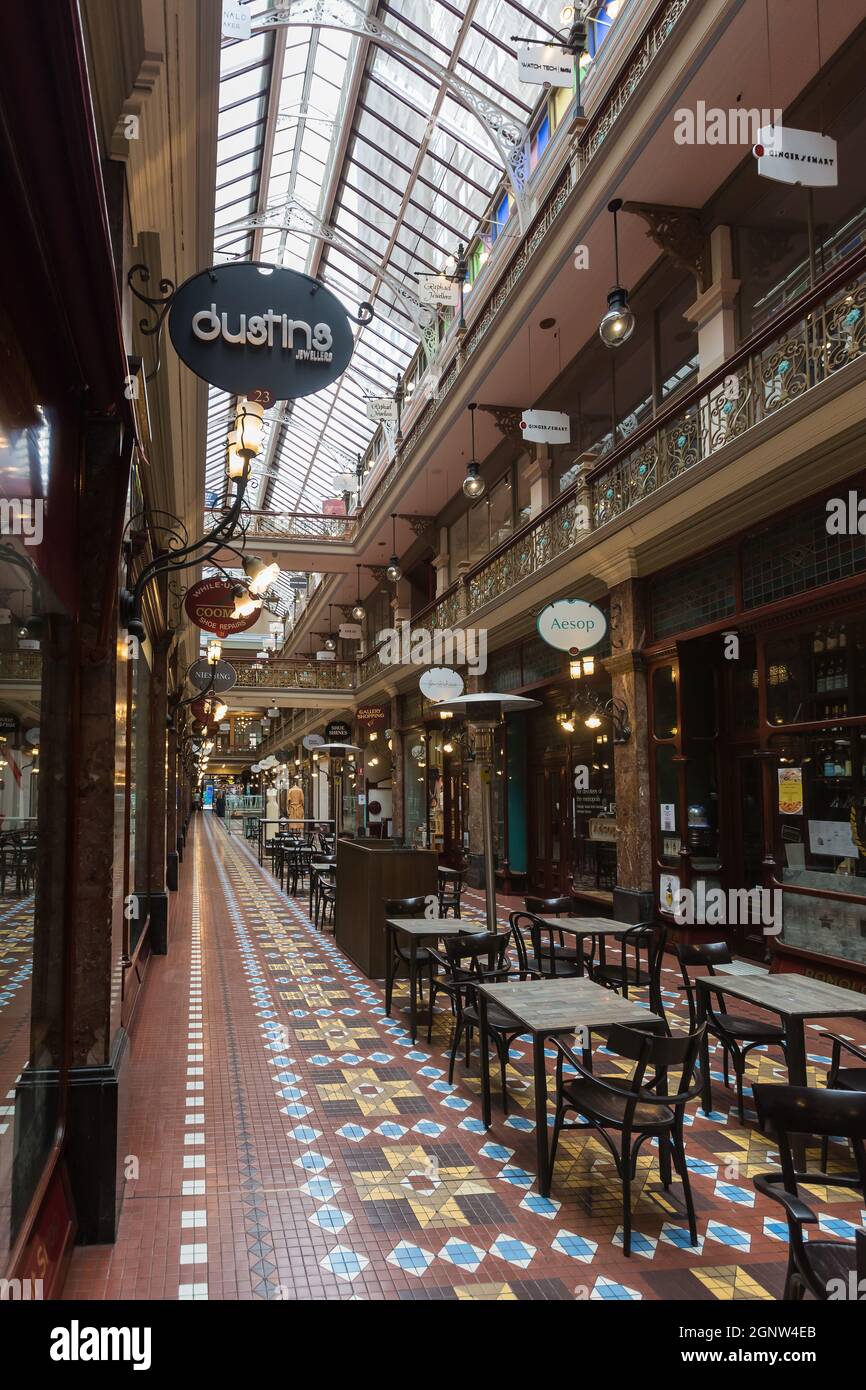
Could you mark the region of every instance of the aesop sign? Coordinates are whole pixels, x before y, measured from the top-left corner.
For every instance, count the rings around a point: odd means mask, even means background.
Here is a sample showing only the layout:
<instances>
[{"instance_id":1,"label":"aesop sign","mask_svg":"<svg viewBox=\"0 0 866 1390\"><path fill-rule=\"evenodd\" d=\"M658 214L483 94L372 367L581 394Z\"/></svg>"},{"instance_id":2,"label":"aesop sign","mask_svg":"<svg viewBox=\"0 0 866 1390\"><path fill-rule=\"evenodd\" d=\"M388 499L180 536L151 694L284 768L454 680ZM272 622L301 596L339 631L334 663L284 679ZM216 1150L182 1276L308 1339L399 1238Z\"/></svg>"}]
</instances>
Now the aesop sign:
<instances>
[{"instance_id":1,"label":"aesop sign","mask_svg":"<svg viewBox=\"0 0 866 1390\"><path fill-rule=\"evenodd\" d=\"M607 620L604 613L595 605L581 599L562 599L547 605L537 617L537 630L540 637L551 646L574 655L591 649L602 641L607 631Z\"/></svg>"},{"instance_id":2,"label":"aesop sign","mask_svg":"<svg viewBox=\"0 0 866 1390\"><path fill-rule=\"evenodd\" d=\"M296 399L325 389L343 373L352 358L354 342L349 316L338 298L313 278L296 272L256 262L239 262L215 267L192 277L176 290L169 316L169 332L177 354L195 374L232 395L247 395L267 406L278 400Z\"/></svg>"}]
</instances>

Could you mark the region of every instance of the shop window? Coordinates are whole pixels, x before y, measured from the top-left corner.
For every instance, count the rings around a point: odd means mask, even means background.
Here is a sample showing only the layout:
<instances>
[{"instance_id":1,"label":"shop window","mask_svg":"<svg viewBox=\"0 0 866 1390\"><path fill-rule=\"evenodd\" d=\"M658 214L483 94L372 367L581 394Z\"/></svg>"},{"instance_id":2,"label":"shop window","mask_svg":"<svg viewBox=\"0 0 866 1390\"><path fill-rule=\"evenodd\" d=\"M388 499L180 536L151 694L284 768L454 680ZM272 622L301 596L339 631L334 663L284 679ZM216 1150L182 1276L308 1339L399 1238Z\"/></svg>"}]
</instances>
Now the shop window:
<instances>
[{"instance_id":1,"label":"shop window","mask_svg":"<svg viewBox=\"0 0 866 1390\"><path fill-rule=\"evenodd\" d=\"M765 644L763 669L766 693L767 721L773 725L813 723L866 715L866 620L851 622L825 622L805 631L769 638Z\"/></svg>"},{"instance_id":2,"label":"shop window","mask_svg":"<svg viewBox=\"0 0 866 1390\"><path fill-rule=\"evenodd\" d=\"M778 880L782 885L782 940L791 946L866 964L866 729L830 725L820 732L791 736L773 736L771 746L778 755L775 792L775 848ZM821 896L826 889L864 901L846 902ZM784 892L790 886L812 892Z\"/></svg>"},{"instance_id":3,"label":"shop window","mask_svg":"<svg viewBox=\"0 0 866 1390\"><path fill-rule=\"evenodd\" d=\"M652 682L654 730L655 737L661 739L676 737L678 716L677 709L677 669L673 666L658 667L653 673Z\"/></svg>"},{"instance_id":4,"label":"shop window","mask_svg":"<svg viewBox=\"0 0 866 1390\"><path fill-rule=\"evenodd\" d=\"M531 169L535 168L550 139L550 120L546 114L532 138L530 165Z\"/></svg>"},{"instance_id":5,"label":"shop window","mask_svg":"<svg viewBox=\"0 0 866 1390\"><path fill-rule=\"evenodd\" d=\"M753 608L866 571L866 538L859 535L830 535L827 531L827 513L823 502L781 524L746 538L742 547L742 575L743 607Z\"/></svg>"},{"instance_id":6,"label":"shop window","mask_svg":"<svg viewBox=\"0 0 866 1390\"><path fill-rule=\"evenodd\" d=\"M736 610L733 552L722 552L658 579L651 587L650 598L653 631L656 638L703 626L732 615Z\"/></svg>"},{"instance_id":7,"label":"shop window","mask_svg":"<svg viewBox=\"0 0 866 1390\"><path fill-rule=\"evenodd\" d=\"M408 730L404 735L405 837L407 842L417 847L427 847L428 839L427 792L427 751L424 729Z\"/></svg>"},{"instance_id":8,"label":"shop window","mask_svg":"<svg viewBox=\"0 0 866 1390\"><path fill-rule=\"evenodd\" d=\"M552 129L557 129L571 106L574 96L574 88L557 88L550 99L549 110Z\"/></svg>"},{"instance_id":9,"label":"shop window","mask_svg":"<svg viewBox=\"0 0 866 1390\"><path fill-rule=\"evenodd\" d=\"M494 243L505 228L510 212L509 195L505 193L496 207L492 215L490 231L491 242Z\"/></svg>"}]
</instances>

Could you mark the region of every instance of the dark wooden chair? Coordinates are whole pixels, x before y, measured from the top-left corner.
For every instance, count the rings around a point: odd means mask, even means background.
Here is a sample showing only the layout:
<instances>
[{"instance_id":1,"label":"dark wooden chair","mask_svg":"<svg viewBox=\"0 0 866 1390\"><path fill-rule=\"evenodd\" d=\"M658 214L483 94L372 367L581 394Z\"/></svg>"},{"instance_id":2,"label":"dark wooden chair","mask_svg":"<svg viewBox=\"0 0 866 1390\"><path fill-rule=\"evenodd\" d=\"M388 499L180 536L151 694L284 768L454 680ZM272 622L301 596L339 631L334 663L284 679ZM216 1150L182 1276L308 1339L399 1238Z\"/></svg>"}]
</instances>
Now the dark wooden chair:
<instances>
[{"instance_id":1,"label":"dark wooden chair","mask_svg":"<svg viewBox=\"0 0 866 1390\"><path fill-rule=\"evenodd\" d=\"M603 939L600 948L600 957L593 968L593 979L606 987L622 992L624 998L629 998L629 990L648 987L650 1008L664 1018L664 1009L661 997L660 976L668 929L647 922L636 924L618 938L619 960L608 962ZM646 952L646 964L642 960L642 952Z\"/></svg>"},{"instance_id":2,"label":"dark wooden chair","mask_svg":"<svg viewBox=\"0 0 866 1390\"><path fill-rule=\"evenodd\" d=\"M534 949L539 963L538 967L543 973L552 976L576 974L577 970L562 970L557 968L557 962L576 964L582 956L585 970L591 976L593 961L593 943L590 937L588 947L583 940L571 937L568 945L563 934L540 923L533 936ZM524 901L527 912L535 918L555 916L573 916L582 914L575 912L574 900L570 896L562 895L549 898L527 896Z\"/></svg>"},{"instance_id":3,"label":"dark wooden chair","mask_svg":"<svg viewBox=\"0 0 866 1390\"><path fill-rule=\"evenodd\" d=\"M841 1240L805 1239L804 1226L818 1223L818 1217L798 1195L799 1184L858 1189L866 1197L866 1094L845 1090L818 1089L756 1082L753 1091L761 1131L772 1130L779 1150L781 1170L753 1176L755 1189L783 1207L787 1218L789 1257L783 1298L787 1301L800 1301L808 1291L817 1300L843 1299L856 1297L860 1279L866 1279L866 1238L855 1243ZM795 1171L790 1135L842 1135L851 1142L857 1173L833 1174Z\"/></svg>"},{"instance_id":4,"label":"dark wooden chair","mask_svg":"<svg viewBox=\"0 0 866 1390\"><path fill-rule=\"evenodd\" d=\"M723 1070L725 1086L729 1085L728 1059L729 1055L735 1072L738 1110L740 1121L744 1122L743 1080L747 1054L756 1047L764 1045L777 1046L785 1053L785 1037L783 1028L777 1023L757 1017L728 1013L722 996L714 996L717 1000L715 1007L708 1003L707 1014L708 1034L721 1044L723 1051ZM695 1029L697 1020L697 988L689 977L688 966L697 967L702 974L715 975L715 966L731 963L732 957L726 941L690 945L676 943L674 951L679 962L689 1009L691 1028Z\"/></svg>"},{"instance_id":5,"label":"dark wooden chair","mask_svg":"<svg viewBox=\"0 0 866 1390\"><path fill-rule=\"evenodd\" d=\"M623 1249L626 1256L631 1254L631 1184L635 1177L639 1151L644 1142L654 1138L668 1146L683 1187L692 1246L697 1243L696 1221L682 1134L686 1104L700 1093L700 1083L695 1077L697 1059L704 1028L687 1036L666 1036L617 1025L607 1029L606 1048L635 1064L632 1076L596 1076L560 1038L550 1039L557 1052L556 1075L556 1115L552 1138L550 1164L552 1173L560 1130L593 1128L611 1151L622 1185L623 1213ZM668 1094L668 1069L680 1071L676 1092ZM580 1115L586 1123L564 1124L564 1117L570 1110ZM576 1078L564 1077L564 1064L567 1060L576 1070ZM619 1144L615 1144L609 1134L620 1134Z\"/></svg>"},{"instance_id":6,"label":"dark wooden chair","mask_svg":"<svg viewBox=\"0 0 866 1390\"><path fill-rule=\"evenodd\" d=\"M472 1030L480 1029L480 1011L476 987L480 983L504 982L508 980L541 978L538 973L520 965L515 969L510 967L507 953L512 937L510 932L485 932L446 939L443 953L430 949L431 967L442 969L442 975L431 975L431 1019L434 991L444 990L451 996L455 1014L449 1069L449 1083L453 1082L454 1067L461 1037L465 1036L465 1066L469 1067ZM514 1017L492 1002L487 1003L488 1032L496 1048L500 1064L503 1112L507 1115L506 1069L511 1042L524 1031L523 1025L517 1024Z\"/></svg>"},{"instance_id":7,"label":"dark wooden chair","mask_svg":"<svg viewBox=\"0 0 866 1390\"><path fill-rule=\"evenodd\" d=\"M324 930L327 919L334 927L337 891L336 878L336 868L327 871L323 870L317 871L317 884L315 922L317 928Z\"/></svg>"},{"instance_id":8,"label":"dark wooden chair","mask_svg":"<svg viewBox=\"0 0 866 1390\"><path fill-rule=\"evenodd\" d=\"M421 918L426 916L427 908L427 897L422 895L412 897L385 900L384 909L384 918ZM416 953L418 979L419 1001L423 1003L423 981L425 969L430 976L432 970L429 947L418 945ZM394 950L392 968L392 975L395 979L401 963L409 970L411 959L409 947L400 945L399 941L394 937ZM431 922L431 936L435 938L436 932L435 917Z\"/></svg>"},{"instance_id":9,"label":"dark wooden chair","mask_svg":"<svg viewBox=\"0 0 866 1390\"><path fill-rule=\"evenodd\" d=\"M866 1051L840 1035L827 1031L818 1035L832 1042L831 1060L826 1079L826 1088L836 1090L848 1090L866 1094L866 1067L842 1067L841 1063L843 1050L866 1064ZM826 1172L828 1162L830 1135L822 1138L821 1167Z\"/></svg>"},{"instance_id":10,"label":"dark wooden chair","mask_svg":"<svg viewBox=\"0 0 866 1390\"><path fill-rule=\"evenodd\" d=\"M455 918L461 919L461 900L465 885L465 871L440 867L437 874L437 892L440 918L447 918L449 910L453 911Z\"/></svg>"},{"instance_id":11,"label":"dark wooden chair","mask_svg":"<svg viewBox=\"0 0 866 1390\"><path fill-rule=\"evenodd\" d=\"M526 968L546 978L559 978L574 977L579 974L579 966L576 959L569 958L552 950L554 943L548 939L556 930L548 927L531 913L517 911L508 915L512 941L522 958Z\"/></svg>"}]
</instances>

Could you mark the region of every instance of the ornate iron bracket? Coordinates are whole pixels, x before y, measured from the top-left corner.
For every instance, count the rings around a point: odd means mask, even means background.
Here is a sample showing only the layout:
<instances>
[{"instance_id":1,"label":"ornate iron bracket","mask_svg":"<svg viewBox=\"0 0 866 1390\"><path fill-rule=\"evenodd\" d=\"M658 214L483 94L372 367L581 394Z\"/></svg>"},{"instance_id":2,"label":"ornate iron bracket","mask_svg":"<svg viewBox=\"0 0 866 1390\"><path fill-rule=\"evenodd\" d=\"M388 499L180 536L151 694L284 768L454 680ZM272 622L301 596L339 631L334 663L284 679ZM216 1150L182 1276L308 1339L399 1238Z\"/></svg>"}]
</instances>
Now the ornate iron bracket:
<instances>
[{"instance_id":1,"label":"ornate iron bracket","mask_svg":"<svg viewBox=\"0 0 866 1390\"><path fill-rule=\"evenodd\" d=\"M673 263L695 275L699 292L706 290L709 282L709 261L707 239L702 227L700 214L697 210L683 207L636 202L624 202L621 210L639 216L647 223L649 230L647 234L661 250L667 253Z\"/></svg>"},{"instance_id":2,"label":"ornate iron bracket","mask_svg":"<svg viewBox=\"0 0 866 1390\"><path fill-rule=\"evenodd\" d=\"M576 709L578 713L594 715L611 723L614 745L622 745L628 743L632 732L629 721L629 712L625 703L612 698L605 701L593 689L586 689L578 692L576 699Z\"/></svg>"},{"instance_id":3,"label":"ornate iron bracket","mask_svg":"<svg viewBox=\"0 0 866 1390\"><path fill-rule=\"evenodd\" d=\"M140 318L138 326L141 333L146 336L156 336L157 346L154 368L145 377L146 382L150 382L158 373L161 362L161 332L165 318L171 306L176 290L174 282L165 276L159 280L159 296L150 295L136 286L133 280L137 277L143 287L150 283L150 270L144 263L138 263L130 268L127 277L127 284L134 296L151 310L152 318L146 315Z\"/></svg>"}]
</instances>

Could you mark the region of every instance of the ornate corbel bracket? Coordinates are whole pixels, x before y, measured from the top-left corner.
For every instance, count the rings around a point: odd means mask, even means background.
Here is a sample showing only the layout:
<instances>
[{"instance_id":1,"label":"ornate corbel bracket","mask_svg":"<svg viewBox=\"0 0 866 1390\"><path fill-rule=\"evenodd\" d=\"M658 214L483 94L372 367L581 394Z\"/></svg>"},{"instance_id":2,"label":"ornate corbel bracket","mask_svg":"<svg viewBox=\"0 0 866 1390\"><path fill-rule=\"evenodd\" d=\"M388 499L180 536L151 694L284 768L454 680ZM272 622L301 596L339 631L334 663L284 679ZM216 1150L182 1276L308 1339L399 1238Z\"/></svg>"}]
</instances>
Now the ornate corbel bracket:
<instances>
[{"instance_id":1,"label":"ornate corbel bracket","mask_svg":"<svg viewBox=\"0 0 866 1390\"><path fill-rule=\"evenodd\" d=\"M638 202L624 202L622 210L639 216L647 223L649 230L647 234L670 258L677 265L694 274L700 292L708 288L711 276L708 241L703 229L699 212L689 208Z\"/></svg>"}]
</instances>

